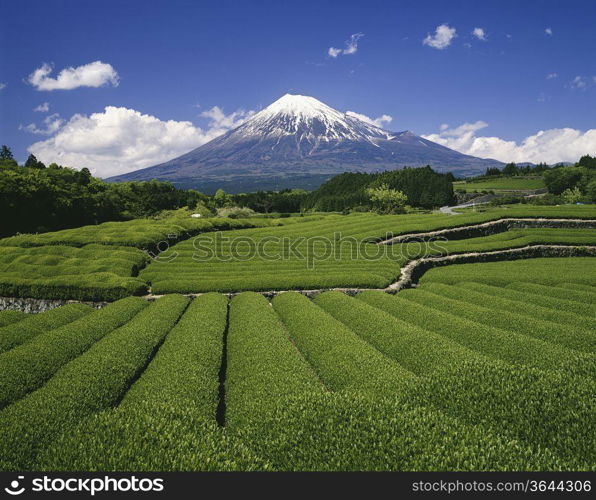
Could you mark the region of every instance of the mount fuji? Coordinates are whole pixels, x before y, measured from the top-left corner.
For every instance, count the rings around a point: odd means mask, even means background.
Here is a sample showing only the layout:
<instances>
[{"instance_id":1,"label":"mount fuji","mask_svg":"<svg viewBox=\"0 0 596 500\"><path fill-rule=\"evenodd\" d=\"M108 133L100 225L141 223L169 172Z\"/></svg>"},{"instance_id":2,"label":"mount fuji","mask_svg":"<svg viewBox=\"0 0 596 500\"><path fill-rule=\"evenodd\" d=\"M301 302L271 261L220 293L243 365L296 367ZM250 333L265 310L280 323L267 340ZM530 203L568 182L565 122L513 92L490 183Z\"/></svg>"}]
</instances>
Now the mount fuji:
<instances>
[{"instance_id":1,"label":"mount fuji","mask_svg":"<svg viewBox=\"0 0 596 500\"><path fill-rule=\"evenodd\" d=\"M180 187L194 188L209 193L221 187L230 192L254 191L260 189L304 188L314 189L332 176L348 171L371 172L429 165L439 172L451 172L457 175L474 175L485 171L487 167L503 166L501 162L490 159L483 159L463 154L418 136L409 131L393 132L377 127L350 114L340 112L312 97L287 94L249 118L238 127L179 157L158 165L109 178L109 181L167 180Z\"/></svg>"}]
</instances>

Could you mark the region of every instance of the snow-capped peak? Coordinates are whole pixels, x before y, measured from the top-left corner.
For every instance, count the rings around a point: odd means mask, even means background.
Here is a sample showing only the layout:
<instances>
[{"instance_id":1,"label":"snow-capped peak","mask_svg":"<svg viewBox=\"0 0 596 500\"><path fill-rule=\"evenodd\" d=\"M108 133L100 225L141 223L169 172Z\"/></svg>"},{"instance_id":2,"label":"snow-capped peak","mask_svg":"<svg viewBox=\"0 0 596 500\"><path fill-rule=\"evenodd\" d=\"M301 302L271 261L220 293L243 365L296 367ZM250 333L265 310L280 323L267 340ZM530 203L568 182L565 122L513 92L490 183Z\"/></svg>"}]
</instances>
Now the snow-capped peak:
<instances>
[{"instance_id":1,"label":"snow-capped peak","mask_svg":"<svg viewBox=\"0 0 596 500\"><path fill-rule=\"evenodd\" d=\"M291 135L296 135L300 141L305 140L309 142L326 141L359 140L363 139L372 142L376 139L388 139L388 133L351 115L341 112L330 107L313 97L300 95L286 94L256 114L239 127L238 132L245 136L276 137Z\"/></svg>"},{"instance_id":2,"label":"snow-capped peak","mask_svg":"<svg viewBox=\"0 0 596 500\"><path fill-rule=\"evenodd\" d=\"M264 117L273 116L277 114L294 115L299 115L305 117L316 117L319 115L327 115L334 116L338 119L342 118L342 114L313 97L300 95L286 94L258 113Z\"/></svg>"}]
</instances>

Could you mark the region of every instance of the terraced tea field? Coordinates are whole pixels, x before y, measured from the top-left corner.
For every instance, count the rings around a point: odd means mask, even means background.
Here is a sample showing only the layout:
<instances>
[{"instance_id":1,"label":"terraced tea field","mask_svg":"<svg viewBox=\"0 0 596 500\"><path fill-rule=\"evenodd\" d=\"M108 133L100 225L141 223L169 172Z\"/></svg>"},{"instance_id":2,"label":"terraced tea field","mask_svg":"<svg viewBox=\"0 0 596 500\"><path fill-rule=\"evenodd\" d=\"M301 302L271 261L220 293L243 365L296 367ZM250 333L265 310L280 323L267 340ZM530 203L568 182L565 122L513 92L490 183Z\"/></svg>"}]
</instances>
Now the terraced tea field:
<instances>
[{"instance_id":1,"label":"terraced tea field","mask_svg":"<svg viewBox=\"0 0 596 500\"><path fill-rule=\"evenodd\" d=\"M108 225L0 240L0 292L15 297L108 300L101 309L76 302L38 314L0 311L0 470L594 470L596 459L593 390L596 374L596 256L560 257L556 255L592 255L596 240L592 220L596 218L593 206L559 207L512 207L450 216L433 214L396 216L336 215L253 221L193 221L172 236L173 222L120 223L130 234L120 234ZM422 274L417 286L391 294L380 291L420 256L436 265ZM485 259L545 244L555 256L495 262L457 263L463 258ZM292 292L293 288L335 288L344 286L370 289L349 295L338 291ZM287 289L269 299L253 290ZM156 255L160 242L179 242ZM505 219L533 219L511 223L483 223ZM459 226L462 230L433 234L425 233ZM169 292L209 292L192 297ZM536 226L537 217L567 220L543 222ZM143 297L128 296L149 291L154 295Z\"/></svg>"},{"instance_id":2,"label":"terraced tea field","mask_svg":"<svg viewBox=\"0 0 596 500\"><path fill-rule=\"evenodd\" d=\"M0 328L0 461L2 470L560 470L593 469L596 462L593 387L596 376L596 286L596 258L589 257L446 266L426 272L419 287L392 295L371 290L351 297L339 292L325 292L311 299L294 292L282 293L271 300L253 292L243 292L232 299L214 292L191 299L174 294L150 302L130 296L98 310L75 304L34 315L0 315L8 324ZM541 285L540 276L549 276L548 286Z\"/></svg>"},{"instance_id":3,"label":"terraced tea field","mask_svg":"<svg viewBox=\"0 0 596 500\"><path fill-rule=\"evenodd\" d=\"M24 234L0 239L0 246L21 247L35 247L51 245L63 245L77 247L93 244L120 246L130 246L145 249L153 249L159 242L186 238L190 235L208 231L261 226L274 224L276 222L268 219L236 220L223 218L213 219L174 218L161 220L139 219L123 222L111 222L52 232L36 234Z\"/></svg>"},{"instance_id":4,"label":"terraced tea field","mask_svg":"<svg viewBox=\"0 0 596 500\"><path fill-rule=\"evenodd\" d=\"M569 206L553 207L513 206L451 216L443 214L425 214L386 216L364 214L293 217L282 219L190 219L141 220L109 223L34 235L20 235L0 240L0 296L95 301L111 301L131 295L175 293L232 292L244 290L352 288L384 288L398 277L404 262L423 256L514 248L535 244L592 245L596 242L596 230L572 227L568 229L518 228L502 233L460 240L378 245L378 241L392 236L465 226L508 218L549 218L596 219L596 212L592 206Z\"/></svg>"},{"instance_id":5,"label":"terraced tea field","mask_svg":"<svg viewBox=\"0 0 596 500\"><path fill-rule=\"evenodd\" d=\"M26 234L0 239L0 296L37 298L44 299L73 299L91 301L111 301L131 295L142 295L148 292L148 284L138 277L139 270L145 267L153 257L173 242L190 237L194 234L225 229L265 226L279 224L279 221L267 219L237 220L223 218L199 220L190 219L136 220L125 222L113 222L54 232L31 235ZM309 220L309 216L297 220Z\"/></svg>"},{"instance_id":6,"label":"terraced tea field","mask_svg":"<svg viewBox=\"0 0 596 500\"><path fill-rule=\"evenodd\" d=\"M544 180L540 177L499 177L492 179L486 179L475 181L460 181L452 183L454 190L464 190L467 192L492 191L498 192L501 191L514 191L535 190L545 188Z\"/></svg>"},{"instance_id":7,"label":"terraced tea field","mask_svg":"<svg viewBox=\"0 0 596 500\"><path fill-rule=\"evenodd\" d=\"M583 245L596 246L596 229L516 229L494 235L450 241L442 238L424 243L416 242L391 245L377 245L376 241L392 236L481 223L506 217L535 217L538 212L547 217L559 217L596 218L596 211L590 207L565 207L550 207L545 211L540 207L528 207L492 210L481 213L468 213L456 216L436 215L375 216L370 214L343 216L329 216L324 219L292 226L207 233L177 244L162 254L140 273L139 277L147 282L153 294L207 292L211 291L230 292L242 290L264 291L271 290L341 288L383 288L396 280L404 263L423 256L517 248L535 244Z\"/></svg>"},{"instance_id":8,"label":"terraced tea field","mask_svg":"<svg viewBox=\"0 0 596 500\"><path fill-rule=\"evenodd\" d=\"M25 247L0 246L0 295L48 299L61 298L87 300L114 300L130 295L140 295L148 291L146 283L136 277L138 273L150 260L146 253L134 247L90 244L79 247L56 245Z\"/></svg>"}]
</instances>

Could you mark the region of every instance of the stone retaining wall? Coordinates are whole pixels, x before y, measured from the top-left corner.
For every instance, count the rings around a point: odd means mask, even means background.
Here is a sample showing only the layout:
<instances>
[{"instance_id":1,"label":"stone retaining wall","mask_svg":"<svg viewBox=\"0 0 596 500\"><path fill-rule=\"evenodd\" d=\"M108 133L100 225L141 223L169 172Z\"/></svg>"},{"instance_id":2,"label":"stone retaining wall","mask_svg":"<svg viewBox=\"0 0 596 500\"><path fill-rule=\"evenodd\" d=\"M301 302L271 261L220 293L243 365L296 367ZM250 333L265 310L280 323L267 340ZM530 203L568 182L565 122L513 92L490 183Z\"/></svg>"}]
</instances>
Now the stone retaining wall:
<instances>
[{"instance_id":1,"label":"stone retaining wall","mask_svg":"<svg viewBox=\"0 0 596 500\"><path fill-rule=\"evenodd\" d=\"M596 256L596 246L539 245L531 245L520 248L483 252L473 252L437 257L422 258L411 261L405 266L401 268L400 278L384 290L390 293L396 293L402 289L411 287L416 284L422 275L431 268L453 264L492 262L532 258L559 257Z\"/></svg>"},{"instance_id":2,"label":"stone retaining wall","mask_svg":"<svg viewBox=\"0 0 596 500\"><path fill-rule=\"evenodd\" d=\"M28 313L37 313L42 312L62 306L71 303L83 303L99 309L108 304L108 302L83 302L75 300L45 299L24 298L10 297L0 297L0 310L16 310Z\"/></svg>"},{"instance_id":3,"label":"stone retaining wall","mask_svg":"<svg viewBox=\"0 0 596 500\"><path fill-rule=\"evenodd\" d=\"M580 229L596 229L596 220L576 219L521 218L504 218L479 224L456 227L427 232L413 233L405 234L376 242L380 245L387 245L443 238L451 240L457 240L485 236L503 232L513 228L557 228Z\"/></svg>"}]
</instances>

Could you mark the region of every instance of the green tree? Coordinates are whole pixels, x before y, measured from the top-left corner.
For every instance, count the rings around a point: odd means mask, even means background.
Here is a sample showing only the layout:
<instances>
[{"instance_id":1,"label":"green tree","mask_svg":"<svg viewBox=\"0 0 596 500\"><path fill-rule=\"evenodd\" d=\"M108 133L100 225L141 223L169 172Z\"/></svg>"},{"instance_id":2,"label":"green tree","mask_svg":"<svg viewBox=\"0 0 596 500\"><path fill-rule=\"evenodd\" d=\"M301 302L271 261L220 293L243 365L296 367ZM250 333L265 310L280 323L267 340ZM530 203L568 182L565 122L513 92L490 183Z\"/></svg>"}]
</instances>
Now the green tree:
<instances>
[{"instance_id":1,"label":"green tree","mask_svg":"<svg viewBox=\"0 0 596 500\"><path fill-rule=\"evenodd\" d=\"M596 179L591 181L590 181L586 187L586 194L588 198L592 203L596 203Z\"/></svg>"},{"instance_id":2,"label":"green tree","mask_svg":"<svg viewBox=\"0 0 596 500\"><path fill-rule=\"evenodd\" d=\"M214 197L214 202L216 207L219 208L227 207L231 205L231 197L225 193L226 192L222 189L218 189L215 194Z\"/></svg>"},{"instance_id":3,"label":"green tree","mask_svg":"<svg viewBox=\"0 0 596 500\"><path fill-rule=\"evenodd\" d=\"M578 202L582 201L583 197L582 193L578 186L573 188L570 188L565 190L562 194L562 196L566 203L574 204Z\"/></svg>"},{"instance_id":4,"label":"green tree","mask_svg":"<svg viewBox=\"0 0 596 500\"><path fill-rule=\"evenodd\" d=\"M579 166L585 167L591 169L596 169L596 156L594 157L593 157L589 155L585 155L580 158L580 159L577 164Z\"/></svg>"},{"instance_id":5,"label":"green tree","mask_svg":"<svg viewBox=\"0 0 596 500\"><path fill-rule=\"evenodd\" d=\"M12 152L8 146L4 145L3 144L0 150L0 160L14 160L14 158Z\"/></svg>"},{"instance_id":6,"label":"green tree","mask_svg":"<svg viewBox=\"0 0 596 500\"><path fill-rule=\"evenodd\" d=\"M408 199L406 195L401 191L389 188L387 184L382 184L377 187L367 189L366 192L370 198L375 211L379 213L388 214L404 213L406 204Z\"/></svg>"},{"instance_id":7,"label":"green tree","mask_svg":"<svg viewBox=\"0 0 596 500\"><path fill-rule=\"evenodd\" d=\"M504 167L503 172L503 174L508 176L515 175L519 173L519 170L515 163L509 163Z\"/></svg>"},{"instance_id":8,"label":"green tree","mask_svg":"<svg viewBox=\"0 0 596 500\"><path fill-rule=\"evenodd\" d=\"M80 170L79 175L79 183L83 185L88 185L91 181L92 177L91 173L88 168L85 167Z\"/></svg>"},{"instance_id":9,"label":"green tree","mask_svg":"<svg viewBox=\"0 0 596 500\"><path fill-rule=\"evenodd\" d=\"M562 167L549 170L544 173L544 180L549 192L556 195L562 194L565 190L574 188L580 183L584 169L580 167Z\"/></svg>"},{"instance_id":10,"label":"green tree","mask_svg":"<svg viewBox=\"0 0 596 500\"><path fill-rule=\"evenodd\" d=\"M38 161L36 157L32 154L30 154L24 166L30 168L45 169L45 164L40 161Z\"/></svg>"}]
</instances>

